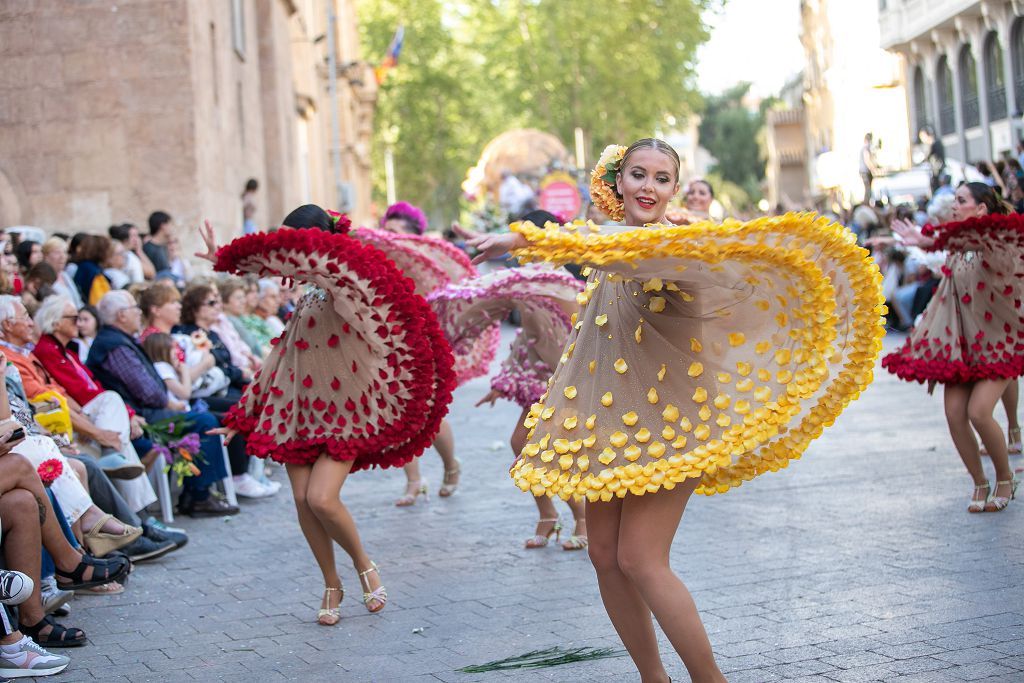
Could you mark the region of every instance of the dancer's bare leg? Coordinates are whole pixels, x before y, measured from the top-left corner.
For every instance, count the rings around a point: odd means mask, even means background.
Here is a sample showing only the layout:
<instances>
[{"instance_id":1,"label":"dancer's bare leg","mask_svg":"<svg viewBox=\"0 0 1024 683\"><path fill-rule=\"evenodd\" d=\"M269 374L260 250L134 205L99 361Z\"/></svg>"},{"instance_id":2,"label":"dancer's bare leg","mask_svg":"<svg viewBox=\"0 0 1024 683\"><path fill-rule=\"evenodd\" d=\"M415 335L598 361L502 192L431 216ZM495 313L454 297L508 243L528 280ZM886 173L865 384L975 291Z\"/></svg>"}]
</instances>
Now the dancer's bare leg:
<instances>
[{"instance_id":1,"label":"dancer's bare leg","mask_svg":"<svg viewBox=\"0 0 1024 683\"><path fill-rule=\"evenodd\" d=\"M1003 393L1001 398L1006 415L1008 427L1008 431L1020 429L1018 417L1019 401L1019 379L1012 379L1008 383L1006 388Z\"/></svg>"},{"instance_id":2,"label":"dancer's bare leg","mask_svg":"<svg viewBox=\"0 0 1024 683\"><path fill-rule=\"evenodd\" d=\"M303 465L288 463L286 469L292 489L299 524L314 557L323 575L325 587L341 588L341 580L336 570L333 540L309 505L307 493L313 469L313 465ZM340 594L331 592L328 597L329 603L323 607L327 608L336 607L341 598ZM330 597L336 595L337 599Z\"/></svg>"},{"instance_id":3,"label":"dancer's bare leg","mask_svg":"<svg viewBox=\"0 0 1024 683\"><path fill-rule=\"evenodd\" d=\"M443 485L439 491L440 497L447 497L452 495L459 484L461 471L459 463L455 456L455 442L453 432L449 422L445 419L441 423L439 431L433 443L435 449L441 457L444 467Z\"/></svg>"},{"instance_id":4,"label":"dancer's bare leg","mask_svg":"<svg viewBox=\"0 0 1024 683\"><path fill-rule=\"evenodd\" d=\"M639 672L643 683L663 683L669 679L660 657L651 611L638 589L622 570L619 564L620 519L624 500L616 498L610 502L586 503L586 513L589 524L589 555L596 571L603 603L610 619Z\"/></svg>"},{"instance_id":5,"label":"dancer's bare leg","mask_svg":"<svg viewBox=\"0 0 1024 683\"><path fill-rule=\"evenodd\" d=\"M971 394L972 384L945 384L944 389L944 408L948 427L955 447L973 481L976 486L984 485L987 480L980 456L978 442L972 429L968 414L968 405Z\"/></svg>"},{"instance_id":6,"label":"dancer's bare leg","mask_svg":"<svg viewBox=\"0 0 1024 683\"><path fill-rule=\"evenodd\" d=\"M1013 476L1009 464L1007 445L1001 430L993 415L996 404L1004 393L1010 380L984 380L974 383L971 389L967 407L968 417L971 425L981 438L989 453L995 470L997 481L1009 482ZM992 493L996 496L1009 497L1011 492L1011 484L996 485Z\"/></svg>"},{"instance_id":7,"label":"dancer's bare leg","mask_svg":"<svg viewBox=\"0 0 1024 683\"><path fill-rule=\"evenodd\" d=\"M695 604L687 588L671 569L669 556L674 537L687 502L699 483L695 477L669 491L663 490L653 495L626 497L623 502L619 527L618 550L618 566L637 588L682 660L694 683L718 683L726 680L717 667L709 640Z\"/></svg>"},{"instance_id":8,"label":"dancer's bare leg","mask_svg":"<svg viewBox=\"0 0 1024 683\"><path fill-rule=\"evenodd\" d=\"M340 491L352 467L352 461L338 461L326 456L321 456L312 467L312 475L309 479L306 491L306 497L308 505L330 537L342 547L349 556L357 573L364 572L372 567L370 558L364 551L355 522L344 504L340 501ZM366 575L370 592L380 586L380 578L377 572L371 572ZM371 600L370 609L375 608L375 603Z\"/></svg>"}]
</instances>

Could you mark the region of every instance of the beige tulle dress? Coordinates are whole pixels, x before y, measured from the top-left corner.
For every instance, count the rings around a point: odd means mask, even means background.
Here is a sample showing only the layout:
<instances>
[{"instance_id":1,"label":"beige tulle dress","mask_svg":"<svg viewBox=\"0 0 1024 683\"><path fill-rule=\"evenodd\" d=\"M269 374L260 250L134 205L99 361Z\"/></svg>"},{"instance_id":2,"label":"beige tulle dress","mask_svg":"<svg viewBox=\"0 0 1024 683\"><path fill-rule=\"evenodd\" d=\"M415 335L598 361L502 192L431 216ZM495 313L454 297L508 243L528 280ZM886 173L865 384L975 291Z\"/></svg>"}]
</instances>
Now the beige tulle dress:
<instances>
[{"instance_id":1,"label":"beige tulle dress","mask_svg":"<svg viewBox=\"0 0 1024 683\"><path fill-rule=\"evenodd\" d=\"M512 226L530 242L515 254L522 260L588 263L589 276L579 314L545 396L530 410L528 442L510 471L519 488L534 494L603 500L670 489L689 478L701 478L698 493L724 492L765 472L785 468L869 384L884 332L880 274L874 263L846 228L811 214L792 214L749 222L703 223L679 227L611 228L579 223L541 228L528 224Z\"/></svg>"}]
</instances>

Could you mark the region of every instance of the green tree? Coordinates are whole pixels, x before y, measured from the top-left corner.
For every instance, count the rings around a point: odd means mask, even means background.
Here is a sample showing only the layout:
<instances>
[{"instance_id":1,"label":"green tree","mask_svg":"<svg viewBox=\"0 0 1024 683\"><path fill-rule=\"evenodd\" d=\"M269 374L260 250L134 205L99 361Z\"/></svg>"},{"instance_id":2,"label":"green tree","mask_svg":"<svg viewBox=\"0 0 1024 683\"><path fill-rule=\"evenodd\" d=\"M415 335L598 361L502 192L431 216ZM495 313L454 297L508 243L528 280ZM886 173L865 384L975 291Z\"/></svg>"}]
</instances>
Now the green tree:
<instances>
[{"instance_id":1,"label":"green tree","mask_svg":"<svg viewBox=\"0 0 1024 683\"><path fill-rule=\"evenodd\" d=\"M604 146L654 134L670 115L680 119L700 105L700 97L693 84L697 47L709 37L701 16L709 7L721 5L722 0L605 0L597 4L560 0L466 0L444 3L437 0L359 0L358 9L366 59L379 61L398 23L407 28L399 67L391 72L381 91L375 124L377 133L375 153L381 159L384 139L393 134L398 192L401 197L424 205L431 217L454 217L462 181L489 139L505 129L529 125L554 134L571 148L576 126L584 129L589 163Z\"/></svg>"},{"instance_id":2,"label":"green tree","mask_svg":"<svg viewBox=\"0 0 1024 683\"><path fill-rule=\"evenodd\" d=\"M717 160L711 170L727 181L740 188L751 201L761 196L760 184L765 172L765 163L762 146L759 139L764 126L764 114L762 109L752 111L743 103L750 89L750 83L740 83L719 95L707 96L699 129L700 144Z\"/></svg>"}]
</instances>

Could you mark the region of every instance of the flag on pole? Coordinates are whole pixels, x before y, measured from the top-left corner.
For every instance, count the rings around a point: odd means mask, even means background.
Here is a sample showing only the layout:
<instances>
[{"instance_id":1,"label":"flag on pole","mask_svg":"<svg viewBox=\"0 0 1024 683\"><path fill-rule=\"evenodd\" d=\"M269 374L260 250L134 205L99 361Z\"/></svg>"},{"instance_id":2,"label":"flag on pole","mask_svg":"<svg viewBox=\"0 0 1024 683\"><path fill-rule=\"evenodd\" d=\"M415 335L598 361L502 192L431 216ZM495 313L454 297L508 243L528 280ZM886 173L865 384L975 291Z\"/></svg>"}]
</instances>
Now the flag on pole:
<instances>
[{"instance_id":1,"label":"flag on pole","mask_svg":"<svg viewBox=\"0 0 1024 683\"><path fill-rule=\"evenodd\" d=\"M402 49L404 41L404 26L399 25L390 43L384 58L380 64L374 70L377 84L379 85L383 83L389 70L397 65L400 53Z\"/></svg>"}]
</instances>

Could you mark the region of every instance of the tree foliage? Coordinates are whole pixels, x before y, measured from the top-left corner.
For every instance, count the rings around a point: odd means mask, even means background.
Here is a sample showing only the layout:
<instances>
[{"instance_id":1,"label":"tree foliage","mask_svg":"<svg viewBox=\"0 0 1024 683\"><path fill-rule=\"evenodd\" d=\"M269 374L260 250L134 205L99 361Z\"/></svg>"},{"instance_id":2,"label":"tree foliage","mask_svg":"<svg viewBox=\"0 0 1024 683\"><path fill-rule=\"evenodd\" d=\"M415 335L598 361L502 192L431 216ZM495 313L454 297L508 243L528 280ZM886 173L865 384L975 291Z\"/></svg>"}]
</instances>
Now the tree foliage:
<instances>
[{"instance_id":1,"label":"tree foliage","mask_svg":"<svg viewBox=\"0 0 1024 683\"><path fill-rule=\"evenodd\" d=\"M377 155L390 137L394 148L399 197L422 204L433 217L455 215L460 184L489 139L510 127L534 127L553 133L571 149L576 126L584 130L589 160L606 145L655 134L669 115L682 119L700 104L693 81L697 47L709 37L701 14L721 0L605 0L597 4L560 0L358 0L363 51L367 60L379 62L398 23L405 25L405 44L398 68L392 71L381 89L375 125Z\"/></svg>"},{"instance_id":2,"label":"tree foliage","mask_svg":"<svg viewBox=\"0 0 1024 683\"><path fill-rule=\"evenodd\" d=\"M760 137L764 126L764 109L751 110L744 101L750 89L750 83L740 83L720 94L706 97L699 130L700 143L717 160L711 171L726 181L742 189L748 199L761 196L760 183L765 173L765 161Z\"/></svg>"}]
</instances>

